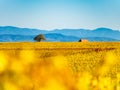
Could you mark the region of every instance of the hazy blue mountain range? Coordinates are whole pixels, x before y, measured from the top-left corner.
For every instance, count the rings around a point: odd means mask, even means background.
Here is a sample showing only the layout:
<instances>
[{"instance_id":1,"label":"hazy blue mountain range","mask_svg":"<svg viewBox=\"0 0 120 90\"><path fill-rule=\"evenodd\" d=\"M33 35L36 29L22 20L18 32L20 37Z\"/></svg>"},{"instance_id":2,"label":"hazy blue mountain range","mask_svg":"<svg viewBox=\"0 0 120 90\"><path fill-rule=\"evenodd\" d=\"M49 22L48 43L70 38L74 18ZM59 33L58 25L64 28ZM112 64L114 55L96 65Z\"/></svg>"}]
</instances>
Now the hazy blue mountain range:
<instances>
[{"instance_id":1,"label":"hazy blue mountain range","mask_svg":"<svg viewBox=\"0 0 120 90\"><path fill-rule=\"evenodd\" d=\"M120 39L120 31L116 30L114 30L106 28L100 28L93 30L79 29L67 29L57 30L51 31L55 33L60 33L66 35L70 35L80 37L104 37L109 38Z\"/></svg>"},{"instance_id":2,"label":"hazy blue mountain range","mask_svg":"<svg viewBox=\"0 0 120 90\"><path fill-rule=\"evenodd\" d=\"M1 34L5 34L18 35L36 35L40 33L47 33L47 31L43 30L36 29L22 28L15 27L11 26L2 26L4 27L0 27L0 36Z\"/></svg>"},{"instance_id":3,"label":"hazy blue mountain range","mask_svg":"<svg viewBox=\"0 0 120 90\"><path fill-rule=\"evenodd\" d=\"M30 42L33 42L34 41L34 37L37 35L17 35L3 34L4 35L0 35L0 42L28 42L26 41ZM71 36L67 36L60 34L54 33L50 33L52 34L44 34L45 38L46 36L46 41L59 42L68 42L73 41L77 41L80 39L77 37Z\"/></svg>"},{"instance_id":4,"label":"hazy blue mountain range","mask_svg":"<svg viewBox=\"0 0 120 90\"><path fill-rule=\"evenodd\" d=\"M34 41L33 38L37 35L14 35L2 34L4 35L0 35L0 42L33 42ZM52 33L48 34L44 34L44 36L45 36L47 41L58 42L68 42L79 41L80 38L79 37L71 36L67 36L60 34L55 33ZM120 40L110 38L98 37L87 37L84 39L88 39L90 41L118 41Z\"/></svg>"},{"instance_id":5,"label":"hazy blue mountain range","mask_svg":"<svg viewBox=\"0 0 120 90\"><path fill-rule=\"evenodd\" d=\"M59 41L63 42L72 41L77 41L82 38L88 39L90 41L119 41L120 39L120 31L116 30L114 30L106 28L99 28L94 30L78 29L64 29L58 30L58 29L50 31L35 29L25 28L21 28L10 26L1 26L0 29L0 42L8 42L23 41L34 41L33 39L36 35L40 34L44 34L48 42L49 41Z\"/></svg>"}]
</instances>

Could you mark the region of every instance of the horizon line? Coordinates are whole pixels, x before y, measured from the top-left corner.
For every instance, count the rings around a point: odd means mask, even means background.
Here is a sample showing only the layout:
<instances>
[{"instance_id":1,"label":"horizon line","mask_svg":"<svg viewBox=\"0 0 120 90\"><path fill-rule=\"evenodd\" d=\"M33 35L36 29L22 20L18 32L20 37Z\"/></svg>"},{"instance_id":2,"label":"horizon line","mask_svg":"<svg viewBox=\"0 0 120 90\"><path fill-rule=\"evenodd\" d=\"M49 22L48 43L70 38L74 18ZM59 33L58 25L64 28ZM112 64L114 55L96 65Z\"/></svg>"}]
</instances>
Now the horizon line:
<instances>
[{"instance_id":1,"label":"horizon line","mask_svg":"<svg viewBox=\"0 0 120 90\"><path fill-rule=\"evenodd\" d=\"M11 27L15 28L28 29L32 29L41 30L48 31L61 30L65 30L63 29L70 30L68 29L78 30L82 29L87 30L95 30L101 28L109 29L117 31L120 31L119 29L114 29L107 27L100 27L92 29L84 28L61 28L49 29L43 29L31 27L26 27L16 26L10 25L12 26L8 25L0 25L0 27Z\"/></svg>"}]
</instances>

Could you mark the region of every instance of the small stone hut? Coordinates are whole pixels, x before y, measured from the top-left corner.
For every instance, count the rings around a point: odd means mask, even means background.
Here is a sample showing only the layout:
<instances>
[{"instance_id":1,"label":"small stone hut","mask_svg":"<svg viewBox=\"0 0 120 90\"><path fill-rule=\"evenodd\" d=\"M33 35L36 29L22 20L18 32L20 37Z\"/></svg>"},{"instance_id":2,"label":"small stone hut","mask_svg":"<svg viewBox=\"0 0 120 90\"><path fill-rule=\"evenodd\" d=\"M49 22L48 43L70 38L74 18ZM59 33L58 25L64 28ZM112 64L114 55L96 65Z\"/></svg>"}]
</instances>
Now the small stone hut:
<instances>
[{"instance_id":1,"label":"small stone hut","mask_svg":"<svg viewBox=\"0 0 120 90\"><path fill-rule=\"evenodd\" d=\"M86 39L80 39L79 42L90 42Z\"/></svg>"}]
</instances>

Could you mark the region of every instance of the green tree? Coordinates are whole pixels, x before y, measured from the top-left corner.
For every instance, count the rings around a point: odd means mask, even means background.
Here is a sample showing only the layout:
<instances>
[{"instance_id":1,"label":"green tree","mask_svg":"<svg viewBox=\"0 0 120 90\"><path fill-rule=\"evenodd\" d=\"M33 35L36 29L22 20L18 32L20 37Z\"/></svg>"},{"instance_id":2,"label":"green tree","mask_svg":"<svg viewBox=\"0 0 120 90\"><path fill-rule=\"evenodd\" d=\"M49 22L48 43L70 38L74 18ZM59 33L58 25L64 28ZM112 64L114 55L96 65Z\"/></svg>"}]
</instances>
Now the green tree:
<instances>
[{"instance_id":1,"label":"green tree","mask_svg":"<svg viewBox=\"0 0 120 90\"><path fill-rule=\"evenodd\" d=\"M43 34L41 34L37 35L34 39L35 41L40 42L43 40L47 40L46 39Z\"/></svg>"}]
</instances>

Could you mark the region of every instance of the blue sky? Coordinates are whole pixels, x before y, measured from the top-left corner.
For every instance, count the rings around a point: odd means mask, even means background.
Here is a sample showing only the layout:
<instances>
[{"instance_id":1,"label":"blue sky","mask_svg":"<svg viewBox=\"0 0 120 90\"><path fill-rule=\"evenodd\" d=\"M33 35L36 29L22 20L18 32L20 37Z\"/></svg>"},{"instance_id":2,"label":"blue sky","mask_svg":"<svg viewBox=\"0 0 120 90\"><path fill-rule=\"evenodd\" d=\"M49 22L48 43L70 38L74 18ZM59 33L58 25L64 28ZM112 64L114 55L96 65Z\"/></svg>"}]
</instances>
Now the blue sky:
<instances>
[{"instance_id":1,"label":"blue sky","mask_svg":"<svg viewBox=\"0 0 120 90\"><path fill-rule=\"evenodd\" d=\"M93 29L101 27L106 27L114 29L119 29L120 31L120 0L0 0L0 26L14 26L23 27L36 28L48 30L57 29L70 28L75 29L82 28L89 29Z\"/></svg>"}]
</instances>

